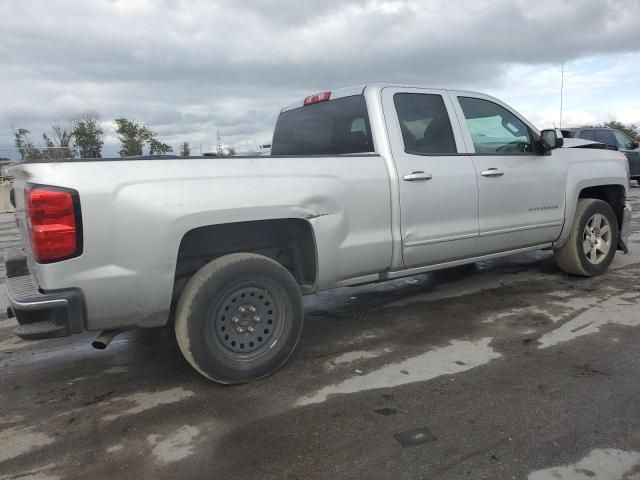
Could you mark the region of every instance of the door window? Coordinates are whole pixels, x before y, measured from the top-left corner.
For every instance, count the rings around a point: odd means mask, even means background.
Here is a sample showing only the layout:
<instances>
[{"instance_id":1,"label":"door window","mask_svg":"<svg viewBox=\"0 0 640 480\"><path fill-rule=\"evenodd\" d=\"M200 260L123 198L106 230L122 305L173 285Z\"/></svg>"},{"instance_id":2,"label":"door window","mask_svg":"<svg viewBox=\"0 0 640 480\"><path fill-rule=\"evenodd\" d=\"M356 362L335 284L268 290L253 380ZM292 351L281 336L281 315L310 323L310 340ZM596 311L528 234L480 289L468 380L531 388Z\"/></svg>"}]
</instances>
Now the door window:
<instances>
[{"instance_id":1,"label":"door window","mask_svg":"<svg viewBox=\"0 0 640 480\"><path fill-rule=\"evenodd\" d=\"M585 130L580 133L580 138L583 139L593 141L595 141L595 134L594 130Z\"/></svg>"},{"instance_id":2,"label":"door window","mask_svg":"<svg viewBox=\"0 0 640 480\"><path fill-rule=\"evenodd\" d=\"M406 153L421 155L450 154L458 153L449 117L441 95L432 94L396 93L393 98L400 125Z\"/></svg>"},{"instance_id":3,"label":"door window","mask_svg":"<svg viewBox=\"0 0 640 480\"><path fill-rule=\"evenodd\" d=\"M613 133L617 142L618 148L621 150L631 150L633 146L632 141L631 139L624 134L618 131L613 130Z\"/></svg>"},{"instance_id":4,"label":"door window","mask_svg":"<svg viewBox=\"0 0 640 480\"><path fill-rule=\"evenodd\" d=\"M482 99L467 97L459 97L459 102L465 116L467 125L471 134L476 153L481 154L503 154L526 153L534 151L531 135L527 126L511 112L498 104Z\"/></svg>"},{"instance_id":5,"label":"door window","mask_svg":"<svg viewBox=\"0 0 640 480\"><path fill-rule=\"evenodd\" d=\"M617 147L617 144L610 130L595 130L595 141L609 145Z\"/></svg>"}]
</instances>

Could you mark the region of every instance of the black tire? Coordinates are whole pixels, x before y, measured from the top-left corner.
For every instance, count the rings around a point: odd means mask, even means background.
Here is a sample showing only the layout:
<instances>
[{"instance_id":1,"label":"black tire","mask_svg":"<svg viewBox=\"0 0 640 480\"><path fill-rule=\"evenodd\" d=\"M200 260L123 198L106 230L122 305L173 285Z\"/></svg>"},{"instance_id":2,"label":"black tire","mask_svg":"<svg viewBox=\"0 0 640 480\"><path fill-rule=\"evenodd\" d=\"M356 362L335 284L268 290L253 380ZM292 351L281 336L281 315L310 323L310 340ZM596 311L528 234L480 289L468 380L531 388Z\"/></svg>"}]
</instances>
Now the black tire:
<instances>
[{"instance_id":1,"label":"black tire","mask_svg":"<svg viewBox=\"0 0 640 480\"><path fill-rule=\"evenodd\" d=\"M179 346L185 358L201 374L213 381L226 384L246 383L272 374L284 364L293 352L301 335L304 316L300 289L296 281L287 269L275 261L260 255L248 253L236 253L217 258L200 269L189 281L182 292L176 310L175 330Z\"/></svg>"},{"instance_id":2,"label":"black tire","mask_svg":"<svg viewBox=\"0 0 640 480\"><path fill-rule=\"evenodd\" d=\"M617 219L610 205L602 200L585 198L579 199L573 223L569 237L564 245L560 248L555 250L554 254L557 265L564 271L570 274L581 276L596 276L605 272L611 263L616 252L618 241L618 226ZM598 253L598 249L585 252L585 249L593 248L593 241L595 245L606 245L605 239L607 234L600 235L600 227L593 229L598 231L592 236L588 236L586 232L587 224L598 215L601 215L609 226L608 235L608 251ZM598 240L604 243L598 244Z\"/></svg>"}]
</instances>

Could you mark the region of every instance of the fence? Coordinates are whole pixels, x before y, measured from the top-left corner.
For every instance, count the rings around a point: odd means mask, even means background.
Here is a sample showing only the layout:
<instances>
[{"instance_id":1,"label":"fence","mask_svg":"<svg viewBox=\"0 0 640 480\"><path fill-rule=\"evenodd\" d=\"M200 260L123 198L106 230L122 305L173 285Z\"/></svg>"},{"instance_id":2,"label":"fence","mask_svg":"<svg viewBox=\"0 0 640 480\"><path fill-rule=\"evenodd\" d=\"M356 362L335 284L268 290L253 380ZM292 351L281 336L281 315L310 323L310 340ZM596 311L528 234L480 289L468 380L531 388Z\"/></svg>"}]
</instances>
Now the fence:
<instances>
[{"instance_id":1,"label":"fence","mask_svg":"<svg viewBox=\"0 0 640 480\"><path fill-rule=\"evenodd\" d=\"M0 146L0 161L22 162L23 158L24 157L31 160L42 159L46 159L65 158L73 155L77 157L80 154L72 147L57 147L37 146L27 149L17 149L16 147Z\"/></svg>"}]
</instances>

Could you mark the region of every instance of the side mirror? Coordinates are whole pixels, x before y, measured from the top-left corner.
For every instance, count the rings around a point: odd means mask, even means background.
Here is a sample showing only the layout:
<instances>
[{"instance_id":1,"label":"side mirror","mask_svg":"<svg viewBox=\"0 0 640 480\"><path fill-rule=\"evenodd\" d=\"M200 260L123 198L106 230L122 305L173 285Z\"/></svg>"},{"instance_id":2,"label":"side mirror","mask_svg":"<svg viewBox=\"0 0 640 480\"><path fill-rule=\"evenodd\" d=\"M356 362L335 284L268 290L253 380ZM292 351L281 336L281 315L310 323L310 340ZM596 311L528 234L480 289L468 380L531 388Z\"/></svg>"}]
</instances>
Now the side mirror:
<instances>
[{"instance_id":1,"label":"side mirror","mask_svg":"<svg viewBox=\"0 0 640 480\"><path fill-rule=\"evenodd\" d=\"M553 149L562 147L564 143L563 137L559 137L557 131L554 129L541 130L540 141L542 153L545 153Z\"/></svg>"},{"instance_id":2,"label":"side mirror","mask_svg":"<svg viewBox=\"0 0 640 480\"><path fill-rule=\"evenodd\" d=\"M640 145L640 143L639 142L634 140L634 141L631 142L631 149L637 149Z\"/></svg>"}]
</instances>

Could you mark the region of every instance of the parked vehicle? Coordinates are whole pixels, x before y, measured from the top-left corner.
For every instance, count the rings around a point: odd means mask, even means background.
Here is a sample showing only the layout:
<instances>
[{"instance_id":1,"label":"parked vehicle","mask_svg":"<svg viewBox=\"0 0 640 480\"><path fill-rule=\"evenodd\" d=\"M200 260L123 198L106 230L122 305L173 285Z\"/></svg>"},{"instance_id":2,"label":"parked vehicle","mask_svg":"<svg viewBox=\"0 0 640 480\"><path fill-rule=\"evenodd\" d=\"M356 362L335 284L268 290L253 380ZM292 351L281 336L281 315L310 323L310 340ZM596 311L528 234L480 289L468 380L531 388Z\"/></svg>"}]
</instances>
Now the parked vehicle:
<instances>
[{"instance_id":1,"label":"parked vehicle","mask_svg":"<svg viewBox=\"0 0 640 480\"><path fill-rule=\"evenodd\" d=\"M618 248L626 251L631 209L626 201L629 181L625 157L617 151L563 147L554 129L540 132L518 113L494 97L472 92L374 84L315 94L283 108L275 128L271 156L255 158L109 159L46 161L13 167L17 216L24 247L7 256L7 287L12 309L20 324L15 333L24 338L44 338L90 331L105 331L93 344L103 348L121 328L163 326L173 318L179 347L190 364L208 379L223 383L248 382L273 373L290 357L300 337L304 319L301 296L328 289L381 281L527 251L553 248L559 267L570 274L588 276L604 273Z\"/></svg>"},{"instance_id":2,"label":"parked vehicle","mask_svg":"<svg viewBox=\"0 0 640 480\"><path fill-rule=\"evenodd\" d=\"M624 153L628 160L630 172L630 178L637 181L640 186L640 146L639 142L632 139L627 135L619 130L603 127L582 127L578 128L570 128L562 129L563 137L570 138L577 138L600 142L615 147Z\"/></svg>"}]
</instances>

